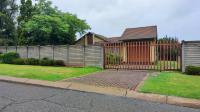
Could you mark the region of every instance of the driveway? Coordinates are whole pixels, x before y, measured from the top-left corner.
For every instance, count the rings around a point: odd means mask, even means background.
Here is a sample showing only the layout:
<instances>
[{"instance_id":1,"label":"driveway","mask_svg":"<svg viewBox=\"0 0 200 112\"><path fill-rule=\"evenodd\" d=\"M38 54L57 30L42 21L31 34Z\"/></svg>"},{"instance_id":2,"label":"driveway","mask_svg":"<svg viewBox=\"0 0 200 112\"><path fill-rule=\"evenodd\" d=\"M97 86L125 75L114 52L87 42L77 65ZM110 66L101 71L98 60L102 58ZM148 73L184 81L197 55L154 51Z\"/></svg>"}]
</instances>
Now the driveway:
<instances>
[{"instance_id":1,"label":"driveway","mask_svg":"<svg viewBox=\"0 0 200 112\"><path fill-rule=\"evenodd\" d=\"M124 98L126 97L120 97L105 95L98 94L94 93L90 93L70 90L66 90L51 88L42 87L27 85L17 84L4 82L0 82L0 112L200 112L200 110L183 107L174 106L165 104L153 103L139 100Z\"/></svg>"},{"instance_id":2,"label":"driveway","mask_svg":"<svg viewBox=\"0 0 200 112\"><path fill-rule=\"evenodd\" d=\"M104 70L106 71L91 74L91 75L84 76L79 78L74 78L65 80L65 81L70 82L75 82L87 84L91 85L102 86L116 87L120 88L129 89L135 89L138 84L142 81L147 74L147 72L143 71L124 70L116 71L118 70Z\"/></svg>"}]
</instances>

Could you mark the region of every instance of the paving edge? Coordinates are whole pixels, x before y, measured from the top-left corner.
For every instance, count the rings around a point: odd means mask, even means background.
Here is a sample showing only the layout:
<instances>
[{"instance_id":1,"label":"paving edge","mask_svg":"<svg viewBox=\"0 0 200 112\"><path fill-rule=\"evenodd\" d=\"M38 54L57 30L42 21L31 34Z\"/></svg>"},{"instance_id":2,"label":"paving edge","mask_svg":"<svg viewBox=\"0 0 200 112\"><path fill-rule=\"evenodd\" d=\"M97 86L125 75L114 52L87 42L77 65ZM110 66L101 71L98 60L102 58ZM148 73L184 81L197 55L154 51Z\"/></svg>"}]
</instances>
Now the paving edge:
<instances>
[{"instance_id":1,"label":"paving edge","mask_svg":"<svg viewBox=\"0 0 200 112\"><path fill-rule=\"evenodd\" d=\"M196 108L200 109L200 100L194 99L185 98L179 97L170 96L162 95L155 94L141 93L135 91L123 89L122 88L106 87L95 86L78 83L60 82L55 82L36 80L23 78L5 77L0 76L0 81L8 82L25 84L29 85L33 85L47 87L65 89L77 90L79 91L90 92L104 94L111 95L120 96L137 99L154 102L166 104L181 106L185 107Z\"/></svg>"}]
</instances>

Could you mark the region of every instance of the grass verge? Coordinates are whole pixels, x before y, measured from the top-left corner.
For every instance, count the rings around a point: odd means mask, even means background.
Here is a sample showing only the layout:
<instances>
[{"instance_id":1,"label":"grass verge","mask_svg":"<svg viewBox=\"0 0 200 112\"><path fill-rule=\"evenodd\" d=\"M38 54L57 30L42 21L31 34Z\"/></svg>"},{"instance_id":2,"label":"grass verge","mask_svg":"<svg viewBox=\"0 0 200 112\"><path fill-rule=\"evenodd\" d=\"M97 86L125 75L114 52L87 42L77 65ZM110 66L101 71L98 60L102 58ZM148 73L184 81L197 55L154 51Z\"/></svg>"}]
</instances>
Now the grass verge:
<instances>
[{"instance_id":1,"label":"grass verge","mask_svg":"<svg viewBox=\"0 0 200 112\"><path fill-rule=\"evenodd\" d=\"M161 94L165 95L176 96L189 98L200 99L200 76L195 76L187 75L177 72L161 72L159 75L155 76L149 76L147 80L145 81L143 86L139 89L140 92L149 93Z\"/></svg>"},{"instance_id":2,"label":"grass verge","mask_svg":"<svg viewBox=\"0 0 200 112\"><path fill-rule=\"evenodd\" d=\"M90 74L91 73L97 72L102 70L101 68L93 67L78 68L66 67L55 67L39 66L21 65L14 65L4 64L0 64L0 76L8 76L22 78L36 79L40 80L57 81L69 78L78 77Z\"/></svg>"}]
</instances>

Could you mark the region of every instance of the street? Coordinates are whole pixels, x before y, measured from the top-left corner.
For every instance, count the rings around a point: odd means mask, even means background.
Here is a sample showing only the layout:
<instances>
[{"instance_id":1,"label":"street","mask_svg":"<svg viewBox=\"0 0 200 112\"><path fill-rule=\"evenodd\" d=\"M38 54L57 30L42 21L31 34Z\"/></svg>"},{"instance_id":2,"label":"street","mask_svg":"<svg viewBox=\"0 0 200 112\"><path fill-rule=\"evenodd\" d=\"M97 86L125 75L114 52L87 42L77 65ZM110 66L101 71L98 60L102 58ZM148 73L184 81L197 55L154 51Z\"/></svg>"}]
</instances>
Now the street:
<instances>
[{"instance_id":1,"label":"street","mask_svg":"<svg viewBox=\"0 0 200 112\"><path fill-rule=\"evenodd\" d=\"M52 88L42 87L27 85L19 84L4 82L0 82L0 112L200 112L200 110L199 109L195 109L170 105L164 104L155 103L121 97L105 95L100 94L83 92L70 90L65 90Z\"/></svg>"}]
</instances>

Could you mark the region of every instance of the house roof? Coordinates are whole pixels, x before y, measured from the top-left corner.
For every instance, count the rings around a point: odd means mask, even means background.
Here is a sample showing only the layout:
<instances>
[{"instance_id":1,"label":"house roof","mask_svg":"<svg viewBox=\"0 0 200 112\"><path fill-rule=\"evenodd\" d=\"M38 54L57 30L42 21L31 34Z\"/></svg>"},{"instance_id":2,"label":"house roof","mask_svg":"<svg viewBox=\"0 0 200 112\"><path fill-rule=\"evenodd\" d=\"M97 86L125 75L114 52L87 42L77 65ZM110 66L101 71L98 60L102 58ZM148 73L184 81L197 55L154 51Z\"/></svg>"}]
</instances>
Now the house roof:
<instances>
[{"instance_id":1,"label":"house roof","mask_svg":"<svg viewBox=\"0 0 200 112\"><path fill-rule=\"evenodd\" d=\"M127 28L122 35L120 40L130 40L145 39L156 39L157 37L157 26L149 26L145 27L131 28Z\"/></svg>"},{"instance_id":2,"label":"house roof","mask_svg":"<svg viewBox=\"0 0 200 112\"><path fill-rule=\"evenodd\" d=\"M107 41L107 38L105 36L97 34L93 32L89 32L87 33L76 41L76 44L78 42L87 35L91 34L96 35L94 36L105 41Z\"/></svg>"},{"instance_id":3,"label":"house roof","mask_svg":"<svg viewBox=\"0 0 200 112\"><path fill-rule=\"evenodd\" d=\"M120 37L109 37L111 38L107 38L107 41L110 43L120 42L118 41L122 38Z\"/></svg>"}]
</instances>

